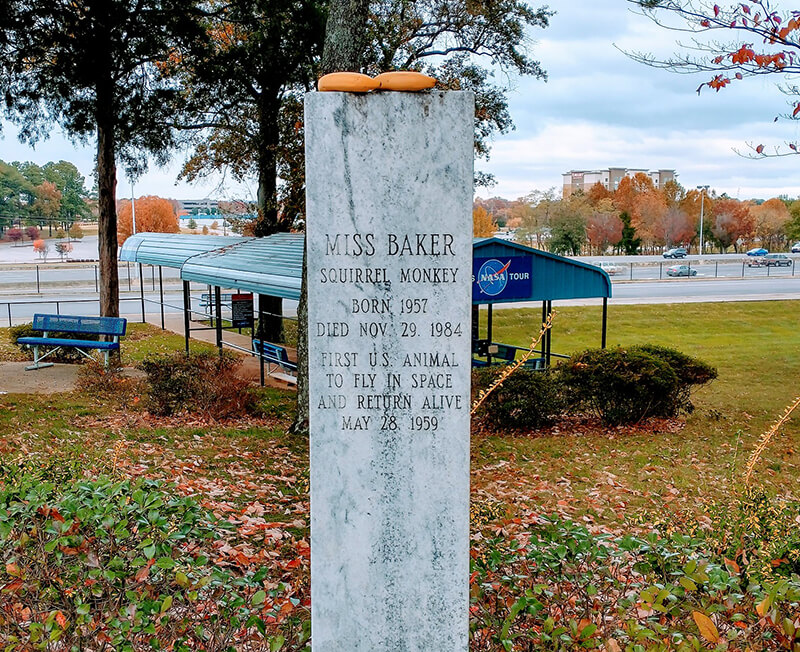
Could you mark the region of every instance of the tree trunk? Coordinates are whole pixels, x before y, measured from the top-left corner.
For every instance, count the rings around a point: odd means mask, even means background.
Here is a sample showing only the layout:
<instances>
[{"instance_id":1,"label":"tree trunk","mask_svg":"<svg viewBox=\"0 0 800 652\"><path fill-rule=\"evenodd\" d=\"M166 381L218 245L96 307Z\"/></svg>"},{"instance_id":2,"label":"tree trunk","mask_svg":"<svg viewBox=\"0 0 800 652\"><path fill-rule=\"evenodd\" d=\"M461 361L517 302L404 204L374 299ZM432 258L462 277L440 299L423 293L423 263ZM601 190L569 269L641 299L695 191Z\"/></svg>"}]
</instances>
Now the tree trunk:
<instances>
[{"instance_id":1,"label":"tree trunk","mask_svg":"<svg viewBox=\"0 0 800 652\"><path fill-rule=\"evenodd\" d=\"M297 375L297 408L295 420L290 429L292 434L304 435L308 434L309 410L309 388L308 333L307 286L307 265L306 248L305 245L303 255L301 295L297 313L298 324L297 353L298 366Z\"/></svg>"},{"instance_id":2,"label":"tree trunk","mask_svg":"<svg viewBox=\"0 0 800 652\"><path fill-rule=\"evenodd\" d=\"M268 89L263 89L259 109L259 144L257 154L258 178L258 216L254 229L254 235L261 237L270 235L284 229L280 228L278 217L277 190L277 153L279 145L279 123L280 101L279 94Z\"/></svg>"},{"instance_id":3,"label":"tree trunk","mask_svg":"<svg viewBox=\"0 0 800 652\"><path fill-rule=\"evenodd\" d=\"M258 216L254 228L254 236L263 237L285 230L289 226L279 219L277 196L277 155L279 144L280 97L278 92L264 89L261 103L259 107L260 143L257 154L259 182L258 191ZM259 325L260 338L270 342L281 343L285 341L282 315L283 311L283 300L278 297L264 297L265 307L269 314L264 316L264 323Z\"/></svg>"},{"instance_id":4,"label":"tree trunk","mask_svg":"<svg viewBox=\"0 0 800 652\"><path fill-rule=\"evenodd\" d=\"M369 0L331 0L325 38L321 69L322 74L340 71L360 71L368 43L367 25L369 13ZM301 293L298 309L298 361L297 412L295 421L290 430L292 433L304 435L308 433L309 401L308 372L307 269L306 253L304 248Z\"/></svg>"},{"instance_id":5,"label":"tree trunk","mask_svg":"<svg viewBox=\"0 0 800 652\"><path fill-rule=\"evenodd\" d=\"M367 25L369 13L369 0L332 0L330 4L321 66L323 74L340 71L351 71L360 72L368 43L368 34Z\"/></svg>"},{"instance_id":6,"label":"tree trunk","mask_svg":"<svg viewBox=\"0 0 800 652\"><path fill-rule=\"evenodd\" d=\"M100 312L102 316L119 317L119 288L117 258L118 243L117 238L115 141L112 96L109 82L107 87L97 88L97 170L99 215L98 220L99 270Z\"/></svg>"}]
</instances>

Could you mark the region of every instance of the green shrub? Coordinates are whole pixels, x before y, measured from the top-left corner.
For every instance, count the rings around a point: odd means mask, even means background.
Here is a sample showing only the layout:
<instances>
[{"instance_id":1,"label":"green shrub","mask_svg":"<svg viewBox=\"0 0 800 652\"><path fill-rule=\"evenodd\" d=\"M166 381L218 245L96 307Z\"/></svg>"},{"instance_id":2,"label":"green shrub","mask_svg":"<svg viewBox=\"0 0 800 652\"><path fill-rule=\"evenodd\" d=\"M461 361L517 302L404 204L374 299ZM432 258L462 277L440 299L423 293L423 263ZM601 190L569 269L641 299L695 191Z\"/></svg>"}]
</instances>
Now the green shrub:
<instances>
[{"instance_id":1,"label":"green shrub","mask_svg":"<svg viewBox=\"0 0 800 652\"><path fill-rule=\"evenodd\" d=\"M82 365L78 372L76 386L78 390L104 401L112 401L122 405L128 406L138 401L138 395L142 392L143 384L140 380L126 375L123 369L111 366L107 370L100 362L87 360L86 364Z\"/></svg>"},{"instance_id":2,"label":"green shrub","mask_svg":"<svg viewBox=\"0 0 800 652\"><path fill-rule=\"evenodd\" d=\"M238 377L236 373L241 364L241 360L226 350L221 358L216 350L186 354L179 352L167 354L154 354L144 359L138 366L147 374L148 388L146 406L154 415L167 416L182 412L191 412L217 419L246 415L254 411L258 403L258 395L247 381Z\"/></svg>"},{"instance_id":3,"label":"green shrub","mask_svg":"<svg viewBox=\"0 0 800 652\"><path fill-rule=\"evenodd\" d=\"M595 413L610 425L634 423L651 416L672 417L683 411L690 412L693 407L690 400L690 392L693 387L707 382L716 377L716 370L690 357L666 348L643 345L628 348L596 349L585 351L559 366L557 372L572 404Z\"/></svg>"},{"instance_id":4,"label":"green shrub","mask_svg":"<svg viewBox=\"0 0 800 652\"><path fill-rule=\"evenodd\" d=\"M656 345L644 344L631 347L631 349L648 353L659 359L668 363L676 374L679 381L679 387L674 397L676 402L669 408L664 409L667 417L682 411L693 412L693 405L690 399L690 393L694 387L706 384L717 378L717 370L712 366L698 359L671 348Z\"/></svg>"},{"instance_id":5,"label":"green shrub","mask_svg":"<svg viewBox=\"0 0 800 652\"><path fill-rule=\"evenodd\" d=\"M491 428L518 430L539 428L551 424L561 413L565 406L557 376L553 374L520 367L515 371L485 400L478 413L478 417ZM491 385L499 373L497 368L475 369L472 379L473 394Z\"/></svg>"},{"instance_id":6,"label":"green shrub","mask_svg":"<svg viewBox=\"0 0 800 652\"><path fill-rule=\"evenodd\" d=\"M270 649L266 635L263 582L267 570L238 577L214 563L214 543L226 529L193 499L179 496L172 486L146 479L115 481L105 478L59 482L45 480L46 474L5 467L0 472L0 615L0 642L4 649L72 650L233 649L232 645L260 639L261 648Z\"/></svg>"},{"instance_id":7,"label":"green shrub","mask_svg":"<svg viewBox=\"0 0 800 652\"><path fill-rule=\"evenodd\" d=\"M34 330L31 323L20 324L9 329L9 338L12 344L20 348L27 355L29 359L33 359L33 349L24 344L18 344L18 339L25 337L41 337L43 332ZM82 362L86 359L78 350L69 347L63 348L48 356L47 360L49 361L69 363ZM49 337L69 339L75 339L76 335L72 333L54 332L48 332ZM79 339L95 340L99 340L99 336L95 334L82 334Z\"/></svg>"}]
</instances>

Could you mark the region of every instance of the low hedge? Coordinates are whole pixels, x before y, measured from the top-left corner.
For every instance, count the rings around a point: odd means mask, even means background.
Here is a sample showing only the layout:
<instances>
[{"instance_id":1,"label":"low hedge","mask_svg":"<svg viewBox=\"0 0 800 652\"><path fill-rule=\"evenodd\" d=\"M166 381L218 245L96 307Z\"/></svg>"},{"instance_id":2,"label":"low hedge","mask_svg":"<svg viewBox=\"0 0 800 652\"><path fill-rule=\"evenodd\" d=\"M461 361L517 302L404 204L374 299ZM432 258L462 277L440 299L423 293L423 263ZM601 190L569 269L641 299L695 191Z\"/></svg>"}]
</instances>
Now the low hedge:
<instances>
[{"instance_id":1,"label":"low hedge","mask_svg":"<svg viewBox=\"0 0 800 652\"><path fill-rule=\"evenodd\" d=\"M625 348L593 349L580 353L558 367L557 374L571 405L594 413L609 425L634 423L650 417L673 417L682 412L692 412L693 406L689 396L693 388L708 382L717 376L716 370L702 362L672 349L650 345L642 345Z\"/></svg>"},{"instance_id":2,"label":"low hedge","mask_svg":"<svg viewBox=\"0 0 800 652\"><path fill-rule=\"evenodd\" d=\"M582 352L547 372L535 371L522 367L515 371L487 397L476 416L479 421L491 427L512 430L540 428L551 424L567 412L590 412L601 418L606 424L615 425L635 423L650 417L672 417L692 411L691 392L697 387L707 383L718 376L715 368L697 359L670 348L654 345L638 345L626 348L593 349ZM497 368L473 371L473 394L476 398L481 390L488 388L500 373Z\"/></svg>"},{"instance_id":3,"label":"low hedge","mask_svg":"<svg viewBox=\"0 0 800 652\"><path fill-rule=\"evenodd\" d=\"M536 429L552 424L563 412L567 405L558 382L553 373L532 370L523 367L518 369L507 378L504 383L490 394L481 407L478 418L489 427L506 430ZM497 376L497 369L477 369L473 372L472 387L475 395L490 386Z\"/></svg>"},{"instance_id":4,"label":"low hedge","mask_svg":"<svg viewBox=\"0 0 800 652\"><path fill-rule=\"evenodd\" d=\"M257 391L248 381L236 376L242 363L240 358L226 350L221 357L216 351L186 353L151 354L138 365L147 374L147 386L146 407L155 415L168 416L182 412L198 413L216 419L252 414L257 408L259 400Z\"/></svg>"}]
</instances>

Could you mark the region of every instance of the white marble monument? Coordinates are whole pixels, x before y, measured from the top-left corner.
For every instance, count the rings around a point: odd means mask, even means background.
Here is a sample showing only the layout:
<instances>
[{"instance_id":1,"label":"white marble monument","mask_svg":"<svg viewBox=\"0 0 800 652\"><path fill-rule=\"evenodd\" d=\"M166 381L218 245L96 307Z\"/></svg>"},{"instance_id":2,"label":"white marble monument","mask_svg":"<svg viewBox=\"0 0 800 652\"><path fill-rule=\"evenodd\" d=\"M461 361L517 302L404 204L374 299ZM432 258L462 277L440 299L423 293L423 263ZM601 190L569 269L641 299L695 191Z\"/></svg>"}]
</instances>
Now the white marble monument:
<instances>
[{"instance_id":1,"label":"white marble monument","mask_svg":"<svg viewBox=\"0 0 800 652\"><path fill-rule=\"evenodd\" d=\"M466 652L468 641L470 315L471 293L474 99L471 92L308 93L305 99L310 401L312 645L316 652Z\"/></svg>"}]
</instances>

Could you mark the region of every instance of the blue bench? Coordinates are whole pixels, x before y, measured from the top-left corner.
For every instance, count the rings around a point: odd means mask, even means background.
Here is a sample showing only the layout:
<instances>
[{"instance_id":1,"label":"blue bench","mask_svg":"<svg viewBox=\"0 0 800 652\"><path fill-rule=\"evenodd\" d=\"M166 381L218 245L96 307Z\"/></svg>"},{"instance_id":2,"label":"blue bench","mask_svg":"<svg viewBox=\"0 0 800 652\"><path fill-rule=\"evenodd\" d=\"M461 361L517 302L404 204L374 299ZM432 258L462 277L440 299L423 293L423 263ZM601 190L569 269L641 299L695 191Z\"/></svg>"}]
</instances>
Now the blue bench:
<instances>
[{"instance_id":1,"label":"blue bench","mask_svg":"<svg viewBox=\"0 0 800 652\"><path fill-rule=\"evenodd\" d=\"M98 350L104 352L104 365L108 368L109 352L120 349L119 338L126 333L127 320L123 318L62 315L35 314L32 326L33 330L42 331L42 337L21 337L16 342L32 347L34 351L34 364L26 367L27 371L52 366L53 362L41 364L43 359L64 347L74 348L89 359L95 359L85 350ZM80 336L85 335L110 336L114 339L110 341L62 337L63 334ZM54 347L41 356L39 354L39 347ZM60 337L50 337L48 333L58 333Z\"/></svg>"},{"instance_id":2,"label":"blue bench","mask_svg":"<svg viewBox=\"0 0 800 652\"><path fill-rule=\"evenodd\" d=\"M201 293L199 306L207 309L215 306L215 294ZM231 306L232 302L233 293L221 293L220 298L221 305Z\"/></svg>"},{"instance_id":3,"label":"blue bench","mask_svg":"<svg viewBox=\"0 0 800 652\"><path fill-rule=\"evenodd\" d=\"M297 364L289 360L287 351L284 347L257 339L253 339L253 350L256 354L260 354L263 359L268 365L268 374L286 381L293 384L297 383L296 378ZM271 372L270 365L275 365L284 370L290 372L289 374L281 373L276 374Z\"/></svg>"},{"instance_id":4,"label":"blue bench","mask_svg":"<svg viewBox=\"0 0 800 652\"><path fill-rule=\"evenodd\" d=\"M473 354L481 357L471 359L473 367L483 367L488 366L488 356L491 355L491 360L493 365L511 364L516 360L517 352L520 351L527 353L528 349L511 345L492 342L485 340L473 340ZM544 370L546 367L546 359L542 357L530 357L524 363L524 367L536 370Z\"/></svg>"}]
</instances>

